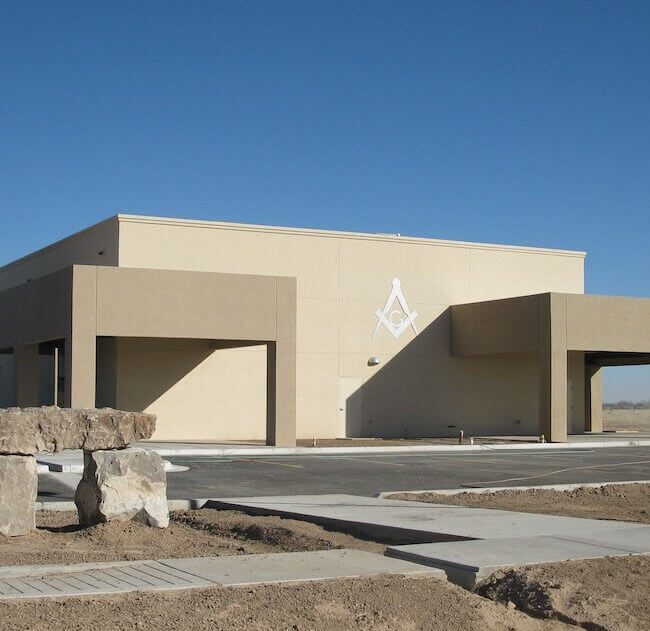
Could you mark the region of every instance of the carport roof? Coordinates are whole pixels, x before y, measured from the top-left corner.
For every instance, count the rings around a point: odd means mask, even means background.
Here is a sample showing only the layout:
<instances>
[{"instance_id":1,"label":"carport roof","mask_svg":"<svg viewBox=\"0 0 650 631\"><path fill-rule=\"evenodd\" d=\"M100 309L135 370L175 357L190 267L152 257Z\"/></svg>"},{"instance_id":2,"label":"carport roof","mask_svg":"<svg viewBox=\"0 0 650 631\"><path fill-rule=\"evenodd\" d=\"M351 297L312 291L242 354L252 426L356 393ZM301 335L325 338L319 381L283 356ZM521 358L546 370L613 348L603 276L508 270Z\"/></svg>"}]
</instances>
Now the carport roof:
<instances>
[{"instance_id":1,"label":"carport roof","mask_svg":"<svg viewBox=\"0 0 650 631\"><path fill-rule=\"evenodd\" d=\"M650 299L576 294L545 293L498 300L452 306L452 354L459 356L523 353L544 350L549 343L559 348L589 352L593 361L619 362L611 365L623 365L627 363L650 363Z\"/></svg>"}]
</instances>

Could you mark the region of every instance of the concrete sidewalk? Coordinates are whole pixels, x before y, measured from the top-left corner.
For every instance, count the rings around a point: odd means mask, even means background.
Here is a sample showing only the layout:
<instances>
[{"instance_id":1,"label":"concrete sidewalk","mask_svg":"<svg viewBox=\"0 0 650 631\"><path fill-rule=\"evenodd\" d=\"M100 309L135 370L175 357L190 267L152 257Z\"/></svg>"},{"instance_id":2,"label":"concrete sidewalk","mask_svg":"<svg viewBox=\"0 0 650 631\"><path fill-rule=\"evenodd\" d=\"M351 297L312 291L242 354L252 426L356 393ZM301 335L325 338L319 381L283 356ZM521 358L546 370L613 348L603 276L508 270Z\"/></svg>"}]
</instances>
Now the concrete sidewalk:
<instances>
[{"instance_id":1,"label":"concrete sidewalk","mask_svg":"<svg viewBox=\"0 0 650 631\"><path fill-rule=\"evenodd\" d=\"M474 589L477 582L488 577L497 570L512 567L577 560L645 554L650 553L650 527L641 526L621 531L611 531L592 536L540 536L454 542L405 545L388 547L386 554L392 557L424 564L445 570L449 580L468 589Z\"/></svg>"},{"instance_id":2,"label":"concrete sidewalk","mask_svg":"<svg viewBox=\"0 0 650 631\"><path fill-rule=\"evenodd\" d=\"M392 446L288 447L276 447L263 445L220 443L197 443L146 441L136 444L141 447L154 450L163 457L186 456L206 456L225 457L229 456L320 455L426 453L485 452L544 450L583 449L633 447L643 447L650 446L650 436L646 434L639 435L631 434L607 434L570 436L567 443L520 442L452 445L446 444L432 444Z\"/></svg>"},{"instance_id":3,"label":"concrete sidewalk","mask_svg":"<svg viewBox=\"0 0 650 631\"><path fill-rule=\"evenodd\" d=\"M296 496L215 500L217 507L242 510L251 514L276 515L313 522L322 526L363 535L380 541L403 544L388 546L387 555L445 570L450 581L471 589L476 582L501 568L579 559L600 558L638 554L650 554L650 526L631 522L577 518L468 507L339 495Z\"/></svg>"},{"instance_id":4,"label":"concrete sidewalk","mask_svg":"<svg viewBox=\"0 0 650 631\"><path fill-rule=\"evenodd\" d=\"M275 515L312 522L339 530L361 533L376 540L405 543L426 543L466 539L501 539L527 536L572 535L586 537L603 533L620 532L641 527L650 532L650 527L628 522L580 518L410 501L382 499L340 494L325 495L230 498L214 498L206 506L222 509L238 510L255 515Z\"/></svg>"},{"instance_id":5,"label":"concrete sidewalk","mask_svg":"<svg viewBox=\"0 0 650 631\"><path fill-rule=\"evenodd\" d=\"M162 591L212 587L229 587L269 583L300 582L392 574L412 576L428 576L446 580L444 571L427 566L358 550L330 550L326 551L170 559L145 561L39 566L13 566L0 568L0 600L32 598L109 595L138 591Z\"/></svg>"}]
</instances>

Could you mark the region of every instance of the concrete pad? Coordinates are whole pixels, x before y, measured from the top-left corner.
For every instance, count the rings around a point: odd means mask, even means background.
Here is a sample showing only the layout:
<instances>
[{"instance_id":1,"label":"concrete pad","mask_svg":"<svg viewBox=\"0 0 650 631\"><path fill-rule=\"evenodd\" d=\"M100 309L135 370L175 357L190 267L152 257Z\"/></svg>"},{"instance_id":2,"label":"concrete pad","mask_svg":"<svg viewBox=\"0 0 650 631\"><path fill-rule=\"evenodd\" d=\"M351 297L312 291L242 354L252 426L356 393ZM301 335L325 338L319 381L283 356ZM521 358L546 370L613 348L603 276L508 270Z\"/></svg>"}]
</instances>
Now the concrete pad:
<instances>
[{"instance_id":1,"label":"concrete pad","mask_svg":"<svg viewBox=\"0 0 650 631\"><path fill-rule=\"evenodd\" d=\"M162 456L266 456L281 455L285 456L304 455L383 454L418 453L446 453L512 451L543 451L550 450L610 448L650 446L650 438L646 437L639 438L621 437L617 438L612 436L600 437L596 440L583 440L584 436L579 436L576 442L558 443L537 443L538 437L531 437L530 443L520 443L460 445L436 444L396 446L316 447L276 447L261 445L240 445L216 443L207 443L147 441L133 445L153 449Z\"/></svg>"},{"instance_id":2,"label":"concrete pad","mask_svg":"<svg viewBox=\"0 0 650 631\"><path fill-rule=\"evenodd\" d=\"M63 473L83 473L83 450L70 450L54 454L37 454L36 458L39 465L44 468L42 472L39 468L39 473L44 472ZM189 468L185 466L173 465L169 460L163 460L164 466L166 472L176 472L187 471Z\"/></svg>"},{"instance_id":3,"label":"concrete pad","mask_svg":"<svg viewBox=\"0 0 650 631\"><path fill-rule=\"evenodd\" d=\"M444 581L446 577L444 571L430 567L363 551L349 550L329 550L317 552L291 553L221 557L207 557L107 563L90 563L67 566L13 566L0 569L0 600L33 598L114 594L138 591L174 590L218 586L229 586L322 580L387 574L434 577Z\"/></svg>"},{"instance_id":4,"label":"concrete pad","mask_svg":"<svg viewBox=\"0 0 650 631\"><path fill-rule=\"evenodd\" d=\"M427 565L445 570L449 580L465 588L473 589L476 583L502 568L564 561L630 555L629 550L619 549L610 546L606 547L584 542L553 537L539 536L541 537L523 537L493 540L478 540L455 542L421 544L389 547L385 553L389 556Z\"/></svg>"},{"instance_id":5,"label":"concrete pad","mask_svg":"<svg viewBox=\"0 0 650 631\"><path fill-rule=\"evenodd\" d=\"M330 527L360 533L394 543L421 543L469 539L499 539L523 536L573 535L595 534L615 529L631 529L639 526L631 523L535 514L397 500L392 500L346 495L313 495L240 498L220 498L209 501L205 506L241 510L250 514L277 515L309 521Z\"/></svg>"},{"instance_id":6,"label":"concrete pad","mask_svg":"<svg viewBox=\"0 0 650 631\"><path fill-rule=\"evenodd\" d=\"M637 553L646 554L650 553L650 526L637 524L632 524L637 527L623 529L615 528L611 530L597 533L587 533L583 535L556 535L556 538L568 541L615 548L619 550L625 550L629 553Z\"/></svg>"},{"instance_id":7,"label":"concrete pad","mask_svg":"<svg viewBox=\"0 0 650 631\"><path fill-rule=\"evenodd\" d=\"M412 576L434 576L445 580L445 572L427 566L359 550L329 550L312 552L265 554L203 558L172 559L162 561L168 566L225 586L248 585L262 583L274 583L323 580L348 577L373 576L383 574L400 574Z\"/></svg>"}]
</instances>

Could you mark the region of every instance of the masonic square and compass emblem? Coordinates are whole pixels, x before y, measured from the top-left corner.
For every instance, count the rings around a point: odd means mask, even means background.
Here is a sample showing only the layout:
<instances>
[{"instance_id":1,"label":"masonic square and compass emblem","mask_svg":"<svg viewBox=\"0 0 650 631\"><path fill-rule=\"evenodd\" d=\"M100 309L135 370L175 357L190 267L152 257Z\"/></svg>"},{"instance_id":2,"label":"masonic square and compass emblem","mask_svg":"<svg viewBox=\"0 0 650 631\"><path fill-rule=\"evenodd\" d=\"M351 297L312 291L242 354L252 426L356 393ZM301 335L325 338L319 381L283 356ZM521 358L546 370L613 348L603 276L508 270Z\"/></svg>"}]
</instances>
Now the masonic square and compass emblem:
<instances>
[{"instance_id":1,"label":"masonic square and compass emblem","mask_svg":"<svg viewBox=\"0 0 650 631\"><path fill-rule=\"evenodd\" d=\"M401 284L400 279L396 278L392 280L392 288L382 311L378 309L375 313L378 319L376 326L373 332L372 337L374 338L382 323L386 328L395 338L399 338L401 335L410 325L417 336L418 332L414 322L417 315L415 311L410 311L405 297L401 288Z\"/></svg>"}]
</instances>

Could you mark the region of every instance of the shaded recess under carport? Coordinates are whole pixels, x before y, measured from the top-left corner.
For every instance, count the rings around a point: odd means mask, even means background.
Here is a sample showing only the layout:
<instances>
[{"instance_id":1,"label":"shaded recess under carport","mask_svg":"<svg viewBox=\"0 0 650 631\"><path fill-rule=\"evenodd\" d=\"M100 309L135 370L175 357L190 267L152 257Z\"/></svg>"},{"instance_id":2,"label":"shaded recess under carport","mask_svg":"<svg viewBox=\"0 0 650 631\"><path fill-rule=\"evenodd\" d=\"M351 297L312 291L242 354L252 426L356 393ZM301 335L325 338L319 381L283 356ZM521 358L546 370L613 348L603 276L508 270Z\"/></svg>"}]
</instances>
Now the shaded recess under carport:
<instances>
[{"instance_id":1,"label":"shaded recess under carport","mask_svg":"<svg viewBox=\"0 0 650 631\"><path fill-rule=\"evenodd\" d=\"M570 294L546 293L534 295L452 306L452 354L456 356L477 356L531 354L537 355L539 370L539 433L554 442L566 442L568 430L602 432L602 403L601 366L650 364L650 299Z\"/></svg>"},{"instance_id":2,"label":"shaded recess under carport","mask_svg":"<svg viewBox=\"0 0 650 631\"><path fill-rule=\"evenodd\" d=\"M148 338L172 340L208 340L216 346L262 344L267 346L267 444L287 446L296 445L296 278L287 277L74 265L60 271L33 280L0 293L0 349L11 349L14 356L15 403L21 406L38 405L39 378L38 369L39 354L54 348L60 349L62 386L59 405L70 407L94 407L97 402L96 386L98 341L114 338Z\"/></svg>"}]
</instances>

